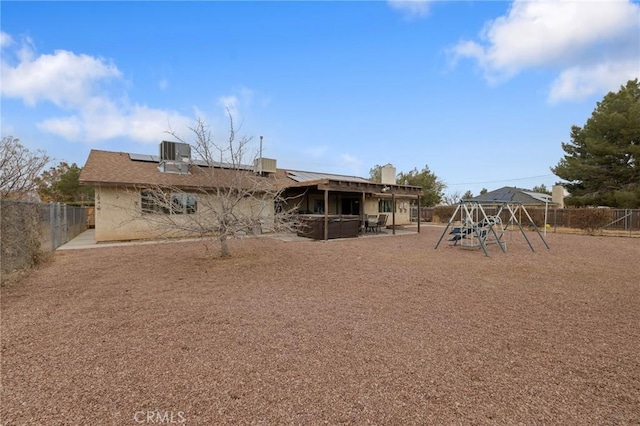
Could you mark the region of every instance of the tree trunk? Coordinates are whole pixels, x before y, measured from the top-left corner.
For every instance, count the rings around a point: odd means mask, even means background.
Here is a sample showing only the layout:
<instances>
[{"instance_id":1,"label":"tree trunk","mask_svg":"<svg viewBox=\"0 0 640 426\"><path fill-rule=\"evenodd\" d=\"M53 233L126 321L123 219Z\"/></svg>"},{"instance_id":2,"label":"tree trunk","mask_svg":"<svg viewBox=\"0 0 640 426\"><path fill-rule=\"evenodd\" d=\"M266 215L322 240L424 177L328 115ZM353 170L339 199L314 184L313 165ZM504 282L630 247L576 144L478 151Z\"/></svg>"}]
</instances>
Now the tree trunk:
<instances>
[{"instance_id":1,"label":"tree trunk","mask_svg":"<svg viewBox=\"0 0 640 426\"><path fill-rule=\"evenodd\" d=\"M221 250L221 256L222 258L226 258L231 257L230 250L229 252L227 237L226 233L223 232L219 237L220 244Z\"/></svg>"}]
</instances>

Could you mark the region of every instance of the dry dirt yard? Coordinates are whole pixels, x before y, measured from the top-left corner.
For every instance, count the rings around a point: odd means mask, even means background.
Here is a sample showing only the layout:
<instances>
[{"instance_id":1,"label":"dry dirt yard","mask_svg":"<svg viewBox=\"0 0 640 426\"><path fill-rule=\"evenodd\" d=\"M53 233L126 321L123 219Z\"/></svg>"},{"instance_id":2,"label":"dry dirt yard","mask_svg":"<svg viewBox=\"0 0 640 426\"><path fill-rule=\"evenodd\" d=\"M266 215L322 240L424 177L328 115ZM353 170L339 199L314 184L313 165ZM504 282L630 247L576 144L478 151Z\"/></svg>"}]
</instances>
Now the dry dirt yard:
<instances>
[{"instance_id":1,"label":"dry dirt yard","mask_svg":"<svg viewBox=\"0 0 640 426\"><path fill-rule=\"evenodd\" d=\"M480 252L445 246L433 250L443 228L424 227L420 235L290 243L267 238L233 241L231 260L212 259L202 242L143 245L57 252L52 261L19 282L2 287L1 312L2 352L2 424L53 425L234 424L640 424L640 244L639 239L550 234L548 251L535 234L530 236L537 252L531 253L521 235L514 235L506 254L491 245L489 259Z\"/></svg>"}]
</instances>

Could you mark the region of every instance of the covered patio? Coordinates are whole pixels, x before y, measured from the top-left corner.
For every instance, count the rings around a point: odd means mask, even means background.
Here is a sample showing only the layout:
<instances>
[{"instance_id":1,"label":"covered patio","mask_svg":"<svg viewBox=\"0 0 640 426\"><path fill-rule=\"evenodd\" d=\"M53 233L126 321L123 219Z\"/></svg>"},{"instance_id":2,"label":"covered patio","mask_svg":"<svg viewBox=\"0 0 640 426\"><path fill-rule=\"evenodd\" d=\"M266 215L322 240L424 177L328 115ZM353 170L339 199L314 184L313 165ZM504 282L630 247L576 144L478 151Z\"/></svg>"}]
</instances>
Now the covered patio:
<instances>
[{"instance_id":1,"label":"covered patio","mask_svg":"<svg viewBox=\"0 0 640 426\"><path fill-rule=\"evenodd\" d=\"M349 236L356 237L367 233L368 220L375 216L386 215L386 221L383 227L391 228L393 235L399 226L411 224L409 215L411 204L420 202L421 187L388 183L375 183L359 177L344 176L304 172L288 172L288 177L296 182L287 187L284 196L287 208L297 208L299 218L302 222L311 221L321 226L320 236L315 229L312 238L325 240ZM357 220L357 231L353 232L351 223L346 233L332 233L332 223L340 222L343 224Z\"/></svg>"}]
</instances>

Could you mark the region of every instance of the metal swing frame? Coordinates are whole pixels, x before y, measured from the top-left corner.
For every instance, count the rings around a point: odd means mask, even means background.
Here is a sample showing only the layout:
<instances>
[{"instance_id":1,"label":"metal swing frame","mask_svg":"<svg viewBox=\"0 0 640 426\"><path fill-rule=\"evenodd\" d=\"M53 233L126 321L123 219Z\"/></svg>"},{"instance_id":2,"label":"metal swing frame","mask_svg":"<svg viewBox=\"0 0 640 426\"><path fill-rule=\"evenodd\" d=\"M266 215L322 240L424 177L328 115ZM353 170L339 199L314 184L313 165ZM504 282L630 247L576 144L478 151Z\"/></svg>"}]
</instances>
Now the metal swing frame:
<instances>
[{"instance_id":1,"label":"metal swing frame","mask_svg":"<svg viewBox=\"0 0 640 426\"><path fill-rule=\"evenodd\" d=\"M487 246L487 238L490 234L495 238L494 242L501 248L502 252L507 253L506 244L503 239L504 231L512 224L518 227L532 252L535 252L534 248L517 216L517 212L523 212L531 225L542 241L546 248L550 248L523 204L519 202L503 202L495 201L485 202L473 200L461 200L458 204L447 224L435 247L436 250L455 221L459 212L461 225L458 233L453 231L455 243L471 236L478 241L477 247L482 248L485 256L489 257ZM490 216L486 214L485 206L497 207L497 211L495 215ZM508 212L508 219L506 225L502 227L501 215L504 211ZM496 232L495 225L500 225L500 235ZM474 244L467 244L466 247L474 247Z\"/></svg>"}]
</instances>

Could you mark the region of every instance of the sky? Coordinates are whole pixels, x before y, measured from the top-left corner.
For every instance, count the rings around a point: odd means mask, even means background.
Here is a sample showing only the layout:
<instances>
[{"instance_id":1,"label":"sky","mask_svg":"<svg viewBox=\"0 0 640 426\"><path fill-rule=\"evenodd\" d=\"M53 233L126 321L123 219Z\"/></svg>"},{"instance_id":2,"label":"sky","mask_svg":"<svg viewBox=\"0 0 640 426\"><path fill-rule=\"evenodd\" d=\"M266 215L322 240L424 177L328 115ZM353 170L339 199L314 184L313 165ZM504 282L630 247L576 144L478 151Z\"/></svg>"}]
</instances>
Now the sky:
<instances>
[{"instance_id":1,"label":"sky","mask_svg":"<svg viewBox=\"0 0 640 426\"><path fill-rule=\"evenodd\" d=\"M391 163L398 172L427 167L446 185L447 195L513 186L529 189L543 184L549 188L559 180L550 170L565 155L560 144L570 141L571 125L583 126L605 94L640 76L640 1L623 0L591 1L378 1L337 1L60 2L0 1L1 91L1 134L18 138L30 150L42 150L59 162L84 164L91 149L156 154L161 140L172 140L169 130L192 142L190 127L200 118L209 125L215 142L224 144L229 135L228 113L233 118L238 135L251 138L250 153L257 153L262 135L263 156L276 159L278 167L368 177L371 167Z\"/></svg>"}]
</instances>

